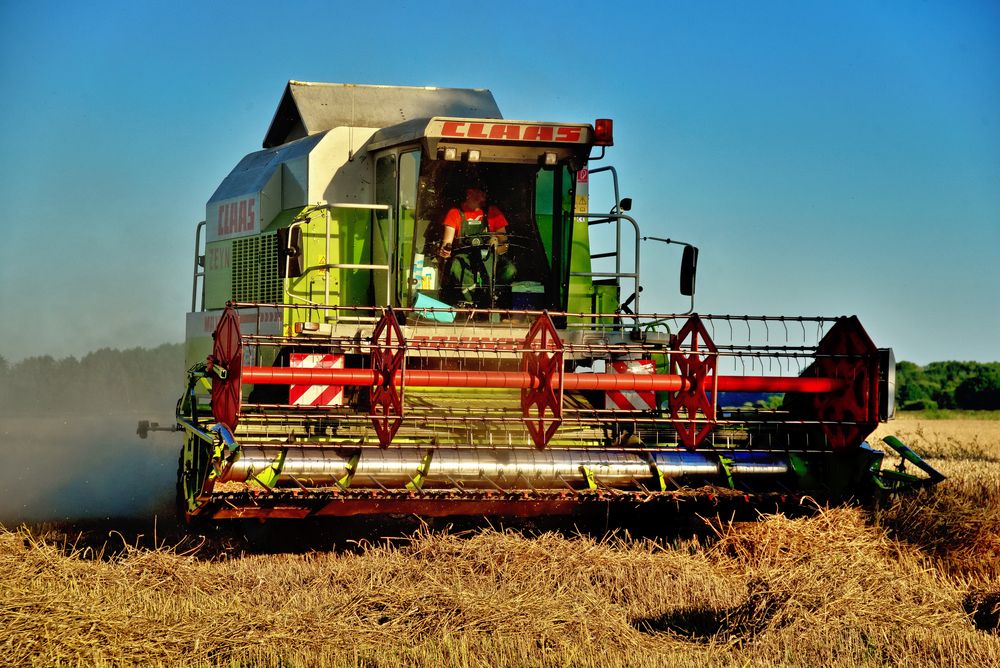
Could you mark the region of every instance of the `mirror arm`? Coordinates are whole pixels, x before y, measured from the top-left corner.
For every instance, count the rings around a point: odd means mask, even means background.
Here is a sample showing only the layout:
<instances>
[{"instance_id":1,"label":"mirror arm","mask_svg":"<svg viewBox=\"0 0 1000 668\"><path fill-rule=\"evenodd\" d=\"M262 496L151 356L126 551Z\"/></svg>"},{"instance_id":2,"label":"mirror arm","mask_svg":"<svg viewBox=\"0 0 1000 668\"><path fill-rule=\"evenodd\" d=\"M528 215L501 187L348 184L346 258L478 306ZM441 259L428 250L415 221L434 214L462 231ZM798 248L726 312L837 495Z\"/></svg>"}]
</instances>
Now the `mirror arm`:
<instances>
[{"instance_id":1,"label":"mirror arm","mask_svg":"<svg viewBox=\"0 0 1000 668\"><path fill-rule=\"evenodd\" d=\"M692 313L694 309L695 280L697 263L698 248L690 243L672 239L652 236L643 236L642 241L652 240L658 241L668 244L680 245L684 247L684 257L682 261L681 275L682 281L681 293L691 297L688 313ZM688 288L691 292L685 292L685 282L689 282Z\"/></svg>"}]
</instances>

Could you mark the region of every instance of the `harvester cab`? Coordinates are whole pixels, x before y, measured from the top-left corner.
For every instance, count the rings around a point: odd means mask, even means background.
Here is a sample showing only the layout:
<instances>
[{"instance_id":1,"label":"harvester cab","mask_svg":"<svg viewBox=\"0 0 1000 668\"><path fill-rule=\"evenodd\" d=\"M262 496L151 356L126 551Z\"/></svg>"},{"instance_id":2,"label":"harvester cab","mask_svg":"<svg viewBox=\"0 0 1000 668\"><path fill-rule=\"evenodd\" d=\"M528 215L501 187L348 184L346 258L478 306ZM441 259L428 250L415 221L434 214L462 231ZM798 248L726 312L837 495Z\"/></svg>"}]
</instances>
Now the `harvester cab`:
<instances>
[{"instance_id":1,"label":"harvester cab","mask_svg":"<svg viewBox=\"0 0 1000 668\"><path fill-rule=\"evenodd\" d=\"M644 314L640 307L640 229L609 165L594 167L614 141L609 119L592 124L504 120L489 90L292 83L286 88L261 149L243 158L208 201L206 221L198 226L191 312L187 316L188 381L177 407L177 425L185 433L178 474L178 509L185 519L278 518L380 514L532 516L567 513L595 504L651 505L707 494L737 497L820 495L838 498L925 483L936 475L909 449L904 456L925 470L922 476L882 469L883 454L864 441L892 412L894 366L890 349L877 349L856 318ZM589 178L604 171L610 175L615 197L609 213L591 213ZM697 248L684 243L680 292L693 298ZM592 249L591 230L602 224L615 229L611 250Z\"/></svg>"}]
</instances>

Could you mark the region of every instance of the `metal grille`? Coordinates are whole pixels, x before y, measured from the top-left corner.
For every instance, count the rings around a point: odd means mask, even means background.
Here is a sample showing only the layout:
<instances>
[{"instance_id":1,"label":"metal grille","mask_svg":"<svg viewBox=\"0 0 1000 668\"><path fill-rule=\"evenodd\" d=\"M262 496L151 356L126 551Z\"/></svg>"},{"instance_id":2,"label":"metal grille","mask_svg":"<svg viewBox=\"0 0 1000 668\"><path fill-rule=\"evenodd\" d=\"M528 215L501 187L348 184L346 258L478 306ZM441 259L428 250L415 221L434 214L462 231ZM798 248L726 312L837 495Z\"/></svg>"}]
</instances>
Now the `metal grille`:
<instances>
[{"instance_id":1,"label":"metal grille","mask_svg":"<svg viewBox=\"0 0 1000 668\"><path fill-rule=\"evenodd\" d=\"M277 303L281 301L281 288L278 275L277 258L277 237L275 233L240 238L233 241L232 294L234 300L263 303Z\"/></svg>"}]
</instances>

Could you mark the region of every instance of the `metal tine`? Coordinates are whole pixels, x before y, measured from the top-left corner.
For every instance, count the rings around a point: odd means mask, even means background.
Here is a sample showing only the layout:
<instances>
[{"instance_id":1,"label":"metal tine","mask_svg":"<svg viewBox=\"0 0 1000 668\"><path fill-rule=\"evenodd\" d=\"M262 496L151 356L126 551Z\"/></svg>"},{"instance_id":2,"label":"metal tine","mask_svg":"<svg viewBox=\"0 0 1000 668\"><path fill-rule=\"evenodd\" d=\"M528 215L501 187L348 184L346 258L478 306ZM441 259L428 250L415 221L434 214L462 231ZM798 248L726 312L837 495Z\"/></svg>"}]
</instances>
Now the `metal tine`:
<instances>
[{"instance_id":1,"label":"metal tine","mask_svg":"<svg viewBox=\"0 0 1000 668\"><path fill-rule=\"evenodd\" d=\"M572 492L576 493L576 489L560 474L558 477L561 482Z\"/></svg>"},{"instance_id":2,"label":"metal tine","mask_svg":"<svg viewBox=\"0 0 1000 668\"><path fill-rule=\"evenodd\" d=\"M274 489L263 482L251 469L249 478L250 477L256 482L262 486L269 493L273 493Z\"/></svg>"},{"instance_id":3,"label":"metal tine","mask_svg":"<svg viewBox=\"0 0 1000 668\"><path fill-rule=\"evenodd\" d=\"M482 477L494 487L499 491L505 494L509 494L509 491L500 486L489 477L481 473Z\"/></svg>"},{"instance_id":4,"label":"metal tine","mask_svg":"<svg viewBox=\"0 0 1000 668\"><path fill-rule=\"evenodd\" d=\"M392 490L390 490L376 478L372 477L372 481L379 487L384 491L386 492L390 492ZM335 481L338 485L339 487L340 485L339 481Z\"/></svg>"},{"instance_id":5,"label":"metal tine","mask_svg":"<svg viewBox=\"0 0 1000 668\"><path fill-rule=\"evenodd\" d=\"M597 486L601 489L605 491L609 492L614 496L627 496L628 492L616 489L604 483L595 475L593 475L594 481Z\"/></svg>"},{"instance_id":6,"label":"metal tine","mask_svg":"<svg viewBox=\"0 0 1000 668\"><path fill-rule=\"evenodd\" d=\"M334 478L333 483L342 491L346 493L349 492L348 487L344 485L338 480ZM388 490L383 487L384 491L388 491ZM378 482L376 479L376 483Z\"/></svg>"},{"instance_id":7,"label":"metal tine","mask_svg":"<svg viewBox=\"0 0 1000 668\"><path fill-rule=\"evenodd\" d=\"M630 481L637 486L645 493L650 493L650 490L642 482L638 480L633 476Z\"/></svg>"},{"instance_id":8,"label":"metal tine","mask_svg":"<svg viewBox=\"0 0 1000 668\"><path fill-rule=\"evenodd\" d=\"M286 474L298 487L304 491L309 492L310 490L299 481L296 477L289 474Z\"/></svg>"},{"instance_id":9,"label":"metal tine","mask_svg":"<svg viewBox=\"0 0 1000 668\"><path fill-rule=\"evenodd\" d=\"M449 475L444 475L453 486L460 491L464 491L465 487L460 483L454 479Z\"/></svg>"},{"instance_id":10,"label":"metal tine","mask_svg":"<svg viewBox=\"0 0 1000 668\"><path fill-rule=\"evenodd\" d=\"M668 476L663 478L673 486L674 490L678 490L682 489L682 485L672 476Z\"/></svg>"},{"instance_id":11,"label":"metal tine","mask_svg":"<svg viewBox=\"0 0 1000 668\"><path fill-rule=\"evenodd\" d=\"M523 473L519 471L518 476L524 480L526 484L532 491L536 493L538 492L537 488L531 483L529 478Z\"/></svg>"}]
</instances>

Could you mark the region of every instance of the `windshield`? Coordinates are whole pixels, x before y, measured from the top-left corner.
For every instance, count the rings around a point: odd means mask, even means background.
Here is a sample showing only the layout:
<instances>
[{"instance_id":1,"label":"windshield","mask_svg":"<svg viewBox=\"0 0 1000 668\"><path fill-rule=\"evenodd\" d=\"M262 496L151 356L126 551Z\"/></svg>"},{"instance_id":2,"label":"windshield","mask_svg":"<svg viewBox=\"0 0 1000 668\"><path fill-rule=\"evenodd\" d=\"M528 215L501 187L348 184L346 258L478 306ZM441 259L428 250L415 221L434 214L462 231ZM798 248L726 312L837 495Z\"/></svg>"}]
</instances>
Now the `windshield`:
<instances>
[{"instance_id":1,"label":"windshield","mask_svg":"<svg viewBox=\"0 0 1000 668\"><path fill-rule=\"evenodd\" d=\"M409 304L416 306L444 306L509 310L557 309L563 301L562 286L566 275L573 180L565 168L547 169L533 165L492 163L474 164L427 159L420 165L411 261L408 268Z\"/></svg>"}]
</instances>

